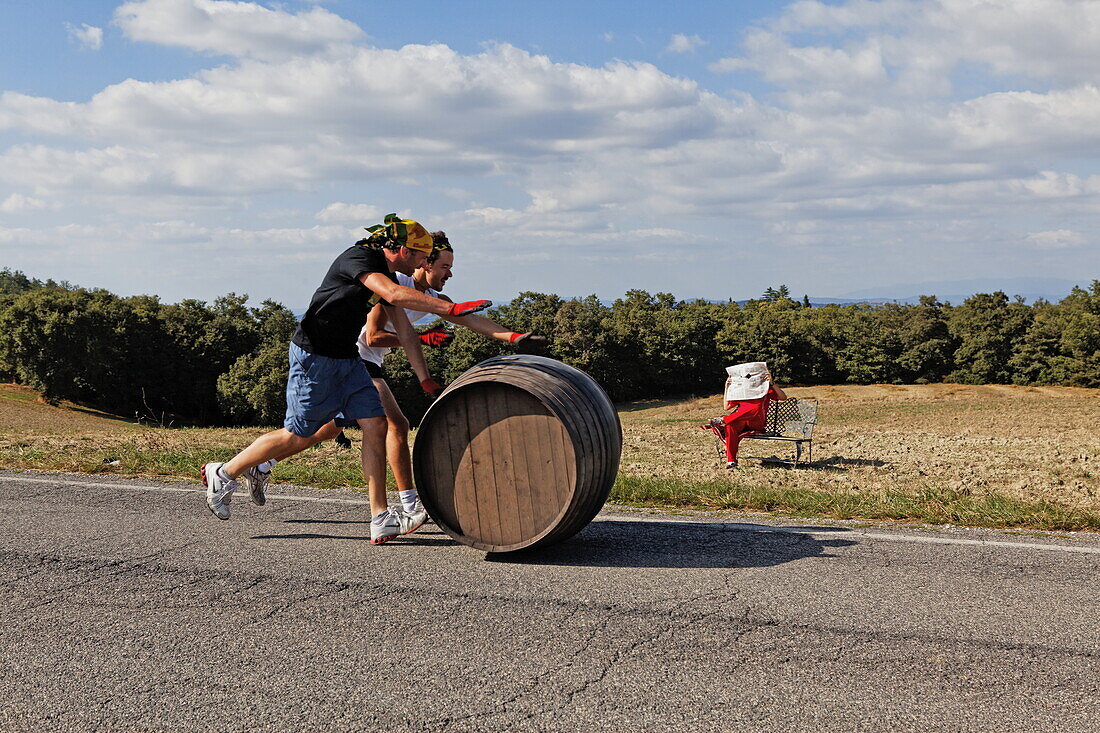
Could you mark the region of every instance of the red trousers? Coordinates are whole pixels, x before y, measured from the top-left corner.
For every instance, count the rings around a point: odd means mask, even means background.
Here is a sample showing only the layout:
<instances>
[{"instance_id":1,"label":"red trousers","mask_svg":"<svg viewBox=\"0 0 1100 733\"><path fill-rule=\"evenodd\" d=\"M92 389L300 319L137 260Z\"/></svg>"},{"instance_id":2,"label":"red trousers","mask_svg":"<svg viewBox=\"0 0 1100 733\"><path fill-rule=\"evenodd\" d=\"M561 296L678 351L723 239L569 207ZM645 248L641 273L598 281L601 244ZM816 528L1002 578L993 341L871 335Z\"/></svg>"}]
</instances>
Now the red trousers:
<instances>
[{"instance_id":1,"label":"red trousers","mask_svg":"<svg viewBox=\"0 0 1100 733\"><path fill-rule=\"evenodd\" d=\"M744 435L763 431L766 427L766 416L770 397L765 397L752 400L744 400L733 403L733 412L723 417L723 425L713 427L715 433L725 442L727 462L735 462L740 441Z\"/></svg>"}]
</instances>

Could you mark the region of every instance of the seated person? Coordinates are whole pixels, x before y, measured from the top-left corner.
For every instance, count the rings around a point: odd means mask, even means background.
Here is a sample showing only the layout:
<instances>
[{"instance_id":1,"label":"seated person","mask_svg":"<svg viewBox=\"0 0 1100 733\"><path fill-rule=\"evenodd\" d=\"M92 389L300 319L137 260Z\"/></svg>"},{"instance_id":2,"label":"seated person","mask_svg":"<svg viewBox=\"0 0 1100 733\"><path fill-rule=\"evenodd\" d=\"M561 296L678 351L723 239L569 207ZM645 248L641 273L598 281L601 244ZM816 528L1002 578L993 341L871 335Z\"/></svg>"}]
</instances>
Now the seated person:
<instances>
[{"instance_id":1,"label":"seated person","mask_svg":"<svg viewBox=\"0 0 1100 733\"><path fill-rule=\"evenodd\" d=\"M766 427L767 410L771 400L784 400L788 398L783 390L771 383L772 378L769 372L764 372L764 377L769 383L767 394L762 398L732 401L726 400L723 407L731 411L722 418L717 418L708 425L726 445L726 469L738 468L737 453L740 441L746 435L763 431ZM727 389L733 377L726 381Z\"/></svg>"}]
</instances>

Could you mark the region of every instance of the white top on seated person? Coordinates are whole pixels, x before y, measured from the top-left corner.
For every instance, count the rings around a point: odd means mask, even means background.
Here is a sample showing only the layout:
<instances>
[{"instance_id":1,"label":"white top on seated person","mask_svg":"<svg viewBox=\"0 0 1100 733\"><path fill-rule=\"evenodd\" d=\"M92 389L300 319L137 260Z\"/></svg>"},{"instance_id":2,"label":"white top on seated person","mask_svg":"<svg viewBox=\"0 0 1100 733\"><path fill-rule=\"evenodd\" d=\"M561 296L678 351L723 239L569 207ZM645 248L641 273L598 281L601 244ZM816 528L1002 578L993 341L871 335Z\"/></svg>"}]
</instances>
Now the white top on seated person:
<instances>
[{"instance_id":1,"label":"white top on seated person","mask_svg":"<svg viewBox=\"0 0 1100 733\"><path fill-rule=\"evenodd\" d=\"M751 362L731 366L726 368L728 376L725 384L724 395L724 406L727 410L732 409L735 403L759 401L770 395L774 399L783 400L787 399L785 392L772 383L772 378L766 362Z\"/></svg>"}]
</instances>

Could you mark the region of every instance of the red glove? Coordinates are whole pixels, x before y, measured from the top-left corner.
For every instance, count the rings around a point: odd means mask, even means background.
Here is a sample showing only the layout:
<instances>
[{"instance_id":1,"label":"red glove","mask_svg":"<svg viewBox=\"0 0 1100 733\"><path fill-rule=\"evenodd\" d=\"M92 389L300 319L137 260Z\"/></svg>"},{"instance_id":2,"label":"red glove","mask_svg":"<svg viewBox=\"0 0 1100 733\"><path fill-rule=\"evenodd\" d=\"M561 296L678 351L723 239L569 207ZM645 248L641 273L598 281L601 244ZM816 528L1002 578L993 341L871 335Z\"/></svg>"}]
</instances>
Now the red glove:
<instances>
[{"instance_id":1,"label":"red glove","mask_svg":"<svg viewBox=\"0 0 1100 733\"><path fill-rule=\"evenodd\" d=\"M430 397L436 397L443 391L443 387L432 379L429 378L420 382L420 386Z\"/></svg>"},{"instance_id":2,"label":"red glove","mask_svg":"<svg viewBox=\"0 0 1100 733\"><path fill-rule=\"evenodd\" d=\"M522 333L517 333L513 332L509 338L510 342L515 343L522 343L531 346L542 346L548 344L548 339L544 336L533 334L532 332Z\"/></svg>"},{"instance_id":3,"label":"red glove","mask_svg":"<svg viewBox=\"0 0 1100 733\"><path fill-rule=\"evenodd\" d=\"M419 340L426 345L436 347L443 347L450 343L455 336L441 327L434 327L418 334Z\"/></svg>"},{"instance_id":4,"label":"red glove","mask_svg":"<svg viewBox=\"0 0 1100 733\"><path fill-rule=\"evenodd\" d=\"M515 345L517 353L524 354L541 354L545 353L549 343L547 337L527 332L529 333L512 333L509 340Z\"/></svg>"},{"instance_id":5,"label":"red glove","mask_svg":"<svg viewBox=\"0 0 1100 733\"><path fill-rule=\"evenodd\" d=\"M459 303L453 303L450 307L447 315L455 317L459 317L476 313L492 306L492 300L478 300Z\"/></svg>"}]
</instances>

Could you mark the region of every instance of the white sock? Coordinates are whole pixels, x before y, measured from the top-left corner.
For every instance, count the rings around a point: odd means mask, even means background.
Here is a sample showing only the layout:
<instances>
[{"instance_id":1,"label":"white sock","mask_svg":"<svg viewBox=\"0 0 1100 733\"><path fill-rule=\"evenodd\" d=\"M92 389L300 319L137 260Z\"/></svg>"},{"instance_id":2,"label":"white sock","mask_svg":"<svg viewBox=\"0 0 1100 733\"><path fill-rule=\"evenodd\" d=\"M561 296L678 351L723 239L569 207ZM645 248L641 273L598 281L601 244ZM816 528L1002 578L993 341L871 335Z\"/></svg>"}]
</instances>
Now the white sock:
<instances>
[{"instance_id":1,"label":"white sock","mask_svg":"<svg viewBox=\"0 0 1100 733\"><path fill-rule=\"evenodd\" d=\"M386 520L389 515L389 511L388 509L376 515L372 519L372 524L380 525L384 524Z\"/></svg>"},{"instance_id":2,"label":"white sock","mask_svg":"<svg viewBox=\"0 0 1100 733\"><path fill-rule=\"evenodd\" d=\"M226 473L223 466L217 469L217 474L220 479L226 482L229 482L234 480Z\"/></svg>"},{"instance_id":3,"label":"white sock","mask_svg":"<svg viewBox=\"0 0 1100 733\"><path fill-rule=\"evenodd\" d=\"M270 459L262 463L257 466L258 470L266 473L271 471L277 463L277 459Z\"/></svg>"},{"instance_id":4,"label":"white sock","mask_svg":"<svg viewBox=\"0 0 1100 733\"><path fill-rule=\"evenodd\" d=\"M416 489L412 489L398 492L403 508L407 510L412 510L418 500L418 495Z\"/></svg>"}]
</instances>

